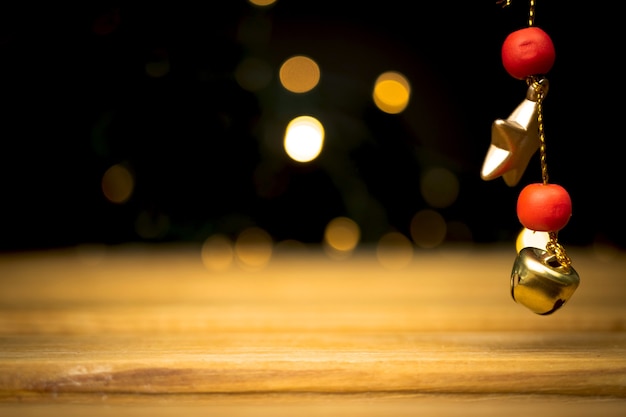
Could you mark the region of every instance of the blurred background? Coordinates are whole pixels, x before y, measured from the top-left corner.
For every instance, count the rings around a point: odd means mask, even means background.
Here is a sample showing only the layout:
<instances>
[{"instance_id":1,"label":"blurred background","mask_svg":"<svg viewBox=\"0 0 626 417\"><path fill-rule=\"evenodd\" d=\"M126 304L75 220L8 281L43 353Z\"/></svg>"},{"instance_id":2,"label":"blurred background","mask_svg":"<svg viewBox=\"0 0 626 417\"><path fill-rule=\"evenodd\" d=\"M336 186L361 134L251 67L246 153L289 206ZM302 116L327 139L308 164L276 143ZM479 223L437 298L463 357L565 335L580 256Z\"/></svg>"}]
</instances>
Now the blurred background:
<instances>
[{"instance_id":1,"label":"blurred background","mask_svg":"<svg viewBox=\"0 0 626 417\"><path fill-rule=\"evenodd\" d=\"M0 165L0 251L19 251L91 244L203 242L214 237L235 239L251 231L275 242L323 243L333 230L353 231L345 245L376 243L385 238L404 239L420 248L432 248L449 243L497 243L514 241L521 228L515 212L516 198L524 184L541 181L539 157L536 153L517 187L508 187L501 178L485 182L479 177L494 119L507 117L526 97L526 84L507 75L500 62L500 44L510 32L527 26L529 3L515 0L505 9L494 1L372 2L317 0L229 0L206 2L162 2L143 5L96 1L73 6L50 4L36 7L17 2L3 5L0 17L1 132ZM623 76L618 61L624 44L613 12L607 8L573 8L567 2L537 1L535 23L551 35L557 54L544 107L549 181L566 187L573 201L573 217L559 235L561 244L626 246L626 230L621 203L624 176L621 138Z\"/></svg>"}]
</instances>

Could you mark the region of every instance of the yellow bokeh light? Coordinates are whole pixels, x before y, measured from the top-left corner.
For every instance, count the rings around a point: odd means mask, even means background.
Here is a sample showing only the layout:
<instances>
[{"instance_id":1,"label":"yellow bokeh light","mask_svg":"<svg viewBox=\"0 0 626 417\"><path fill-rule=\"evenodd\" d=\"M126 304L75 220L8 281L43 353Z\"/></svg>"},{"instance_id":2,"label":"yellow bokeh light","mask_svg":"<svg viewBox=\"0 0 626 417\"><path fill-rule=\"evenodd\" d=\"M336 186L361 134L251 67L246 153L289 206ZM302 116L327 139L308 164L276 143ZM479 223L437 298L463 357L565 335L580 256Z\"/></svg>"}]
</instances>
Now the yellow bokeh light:
<instances>
[{"instance_id":1,"label":"yellow bokeh light","mask_svg":"<svg viewBox=\"0 0 626 417\"><path fill-rule=\"evenodd\" d=\"M336 217L327 224L324 235L324 248L327 254L332 257L345 257L351 254L357 246L360 240L360 229L357 223L351 219L346 217Z\"/></svg>"},{"instance_id":2,"label":"yellow bokeh light","mask_svg":"<svg viewBox=\"0 0 626 417\"><path fill-rule=\"evenodd\" d=\"M273 240L269 234L263 229L256 227L250 227L240 233L235 242L234 250L236 258L242 268L249 270L259 270L265 267L269 262L273 253Z\"/></svg>"},{"instance_id":3,"label":"yellow bokeh light","mask_svg":"<svg viewBox=\"0 0 626 417\"><path fill-rule=\"evenodd\" d=\"M320 70L318 64L311 58L299 55L287 59L281 66L279 72L279 79L284 88L295 93L304 93L309 91L316 87L320 80Z\"/></svg>"},{"instance_id":4,"label":"yellow bokeh light","mask_svg":"<svg viewBox=\"0 0 626 417\"><path fill-rule=\"evenodd\" d=\"M132 174L127 167L120 164L116 164L107 169L104 174L101 181L102 191L106 199L113 203L120 204L125 203L130 197L134 189L134 179Z\"/></svg>"},{"instance_id":5,"label":"yellow bokeh light","mask_svg":"<svg viewBox=\"0 0 626 417\"><path fill-rule=\"evenodd\" d=\"M301 116L292 120L287 126L284 138L284 148L289 157L298 162L308 162L316 158L321 153L323 145L325 132L322 124L316 118L309 116Z\"/></svg>"},{"instance_id":6,"label":"yellow bokeh light","mask_svg":"<svg viewBox=\"0 0 626 417\"><path fill-rule=\"evenodd\" d=\"M416 245L422 248L433 248L441 244L445 239L447 231L447 225L445 220L442 215L435 211L430 209L425 209L416 213L411 220L410 229L411 236Z\"/></svg>"},{"instance_id":7,"label":"yellow bokeh light","mask_svg":"<svg viewBox=\"0 0 626 417\"><path fill-rule=\"evenodd\" d=\"M223 271L228 269L232 265L234 258L233 242L226 236L221 234L217 234L208 237L203 243L201 250L201 259L206 268L213 271Z\"/></svg>"},{"instance_id":8,"label":"yellow bokeh light","mask_svg":"<svg viewBox=\"0 0 626 417\"><path fill-rule=\"evenodd\" d=\"M268 6L273 4L276 3L277 0L249 0L249 4L250 2L252 5L264 7L264 6Z\"/></svg>"},{"instance_id":9,"label":"yellow bokeh light","mask_svg":"<svg viewBox=\"0 0 626 417\"><path fill-rule=\"evenodd\" d=\"M410 99L411 91L410 85L407 79L401 74L397 72L391 71L380 75L377 79L374 86L373 97L374 102L378 108L384 112L391 114L401 113L408 105Z\"/></svg>"},{"instance_id":10,"label":"yellow bokeh light","mask_svg":"<svg viewBox=\"0 0 626 417\"><path fill-rule=\"evenodd\" d=\"M398 232L391 232L382 236L378 243L377 242L376 253L377 259L382 266L388 269L397 270L407 267L412 261L414 254L414 250L413 245L407 237Z\"/></svg>"},{"instance_id":11,"label":"yellow bokeh light","mask_svg":"<svg viewBox=\"0 0 626 417\"><path fill-rule=\"evenodd\" d=\"M527 247L539 248L545 250L550 239L548 232L543 232L535 231L525 228L523 228L518 235L516 242L516 249L518 253L523 249Z\"/></svg>"},{"instance_id":12,"label":"yellow bokeh light","mask_svg":"<svg viewBox=\"0 0 626 417\"><path fill-rule=\"evenodd\" d=\"M431 206L437 208L444 208L450 206L457 199L459 191L459 181L455 174L444 168L437 167L429 170L422 176L420 184L421 188L421 193L427 203Z\"/></svg>"}]
</instances>

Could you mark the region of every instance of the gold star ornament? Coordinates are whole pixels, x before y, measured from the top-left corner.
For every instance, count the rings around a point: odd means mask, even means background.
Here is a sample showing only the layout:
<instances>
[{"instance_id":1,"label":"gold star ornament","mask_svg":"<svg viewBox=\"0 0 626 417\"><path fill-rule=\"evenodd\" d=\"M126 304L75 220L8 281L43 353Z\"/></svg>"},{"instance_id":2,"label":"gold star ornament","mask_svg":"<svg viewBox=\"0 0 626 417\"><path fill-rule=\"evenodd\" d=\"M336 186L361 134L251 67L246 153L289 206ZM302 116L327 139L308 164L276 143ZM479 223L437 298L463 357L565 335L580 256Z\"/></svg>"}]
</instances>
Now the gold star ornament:
<instances>
[{"instance_id":1,"label":"gold star ornament","mask_svg":"<svg viewBox=\"0 0 626 417\"><path fill-rule=\"evenodd\" d=\"M548 87L548 82L545 78L528 87L526 98L511 114L506 120L498 119L493 122L491 132L491 143L484 161L481 172L481 179L486 180L491 180L501 176L509 187L513 187L519 182L532 156L538 149L541 143L539 134L537 116L538 100L546 95Z\"/></svg>"}]
</instances>

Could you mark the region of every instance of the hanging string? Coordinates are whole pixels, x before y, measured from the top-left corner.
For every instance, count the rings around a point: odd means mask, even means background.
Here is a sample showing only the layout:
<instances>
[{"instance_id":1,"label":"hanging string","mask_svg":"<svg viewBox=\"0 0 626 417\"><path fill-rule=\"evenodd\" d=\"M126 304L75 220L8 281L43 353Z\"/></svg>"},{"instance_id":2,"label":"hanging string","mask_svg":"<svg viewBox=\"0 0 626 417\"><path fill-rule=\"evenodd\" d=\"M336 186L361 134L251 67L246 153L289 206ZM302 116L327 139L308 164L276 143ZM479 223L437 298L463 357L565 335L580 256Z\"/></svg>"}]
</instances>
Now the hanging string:
<instances>
[{"instance_id":1,"label":"hanging string","mask_svg":"<svg viewBox=\"0 0 626 417\"><path fill-rule=\"evenodd\" d=\"M529 15L528 26L533 26L534 24L535 12L535 2L534 0L530 0L530 6ZM511 5L512 0L499 0L495 3L498 4L502 4L503 8L507 7Z\"/></svg>"},{"instance_id":2,"label":"hanging string","mask_svg":"<svg viewBox=\"0 0 626 417\"><path fill-rule=\"evenodd\" d=\"M542 181L545 186L549 181L546 153L546 144L543 117L543 101L546 92L541 83L541 80L534 76L530 76L526 81L528 86L532 86L537 93L537 119L538 131L540 142L540 146L539 150L541 167ZM558 236L557 232L548 232L549 240L546 246L546 250L550 253L554 254L560 265L567 270L571 265L571 260L566 253L564 248L558 241ZM530 0L528 20L528 26L533 27L536 15L535 8L535 0ZM512 0L498 0L496 4L502 4L503 8L511 5Z\"/></svg>"},{"instance_id":3,"label":"hanging string","mask_svg":"<svg viewBox=\"0 0 626 417\"><path fill-rule=\"evenodd\" d=\"M540 141L540 149L539 147L542 178L543 184L548 184L549 179L547 163L545 133L543 119L543 100L545 96L545 90L542 86L541 82L534 77L530 77L528 82L537 93L537 117L538 133Z\"/></svg>"},{"instance_id":4,"label":"hanging string","mask_svg":"<svg viewBox=\"0 0 626 417\"><path fill-rule=\"evenodd\" d=\"M544 96L544 92L538 87L535 88L538 92L537 107L537 118L540 143L540 156L542 179L544 185L548 184L549 180L546 158L546 147L545 134L543 122L543 107L542 103ZM568 270L571 264L571 260L567 255L563 246L558 241L558 236L557 232L549 232L549 241L546 246L546 250L554 255L561 266L567 270ZM536 87L540 84L536 81L535 81Z\"/></svg>"}]
</instances>

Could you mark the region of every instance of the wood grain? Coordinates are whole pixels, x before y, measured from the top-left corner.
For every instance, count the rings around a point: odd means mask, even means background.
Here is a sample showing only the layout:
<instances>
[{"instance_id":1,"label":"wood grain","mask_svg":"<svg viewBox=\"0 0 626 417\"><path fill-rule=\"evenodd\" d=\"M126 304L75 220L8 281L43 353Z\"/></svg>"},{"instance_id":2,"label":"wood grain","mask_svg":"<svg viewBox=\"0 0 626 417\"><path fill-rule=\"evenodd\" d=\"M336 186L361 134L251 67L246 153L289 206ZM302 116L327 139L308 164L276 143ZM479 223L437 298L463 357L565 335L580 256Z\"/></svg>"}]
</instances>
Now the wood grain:
<instances>
[{"instance_id":1,"label":"wood grain","mask_svg":"<svg viewBox=\"0 0 626 417\"><path fill-rule=\"evenodd\" d=\"M537 316L510 298L509 276L515 255L508 248L480 247L416 252L409 266L389 270L377 262L374 251L362 250L346 260L332 260L316 249L276 254L265 268L252 271L235 266L217 273L206 268L196 246L107 248L96 259L74 249L0 255L0 412L40 415L53 409L71 415L113 412L120 415L154 411L192 414L208 407L217 415L281 414L287 410L304 415L327 413L330 407L349 415L408 415L421 408L449 416L474 409L482 415L504 410L529 411L534 406L575 415L600 408L608 415L619 415L626 405L626 287L624 280L626 259L621 252L600 252L584 247L569 251L582 283L568 304L551 316ZM112 409L89 408L105 404Z\"/></svg>"}]
</instances>

